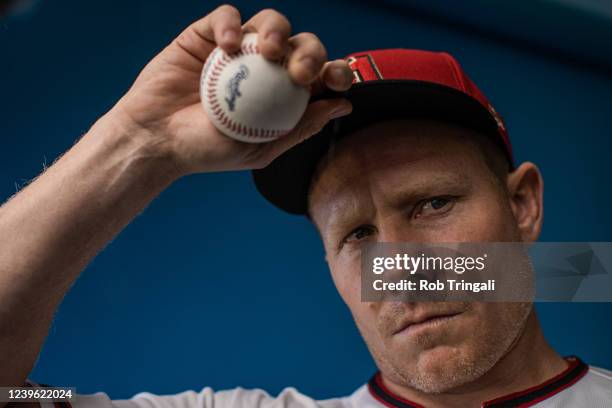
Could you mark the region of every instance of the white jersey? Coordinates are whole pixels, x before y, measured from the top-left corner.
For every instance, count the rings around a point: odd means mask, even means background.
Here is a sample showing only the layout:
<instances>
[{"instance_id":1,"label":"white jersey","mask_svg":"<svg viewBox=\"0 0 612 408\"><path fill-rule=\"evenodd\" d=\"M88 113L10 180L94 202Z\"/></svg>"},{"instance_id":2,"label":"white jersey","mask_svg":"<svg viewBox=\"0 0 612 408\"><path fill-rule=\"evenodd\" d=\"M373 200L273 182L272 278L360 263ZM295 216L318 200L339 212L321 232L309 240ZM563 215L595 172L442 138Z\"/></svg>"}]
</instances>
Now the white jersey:
<instances>
[{"instance_id":1,"label":"white jersey","mask_svg":"<svg viewBox=\"0 0 612 408\"><path fill-rule=\"evenodd\" d=\"M362 386L349 396L325 400L316 400L301 393L294 388L286 388L278 396L274 397L260 389L248 390L241 388L217 392L207 387L198 392L188 391L174 395L162 396L145 393L140 393L127 400L111 400L106 393L98 393L90 395L78 395L75 405L79 408L386 408L417 408L423 406L397 396L385 387L377 373L367 384ZM612 372L598 368L588 366L576 357L568 357L568 368L557 376L537 386L481 403L481 407L499 408L508 407L564 408L568 407L591 408L612 408ZM41 408L53 408L52 404L43 404ZM69 403L56 404L55 407L62 405L69 408Z\"/></svg>"}]
</instances>

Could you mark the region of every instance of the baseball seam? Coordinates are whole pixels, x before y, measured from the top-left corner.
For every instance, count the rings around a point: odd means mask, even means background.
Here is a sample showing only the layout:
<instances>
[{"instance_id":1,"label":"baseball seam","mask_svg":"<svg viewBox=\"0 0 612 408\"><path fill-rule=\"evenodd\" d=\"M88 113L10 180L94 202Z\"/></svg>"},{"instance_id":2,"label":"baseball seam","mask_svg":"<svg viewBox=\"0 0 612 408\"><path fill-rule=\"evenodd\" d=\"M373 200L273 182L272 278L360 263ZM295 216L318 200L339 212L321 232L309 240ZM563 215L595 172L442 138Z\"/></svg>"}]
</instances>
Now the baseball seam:
<instances>
[{"instance_id":1,"label":"baseball seam","mask_svg":"<svg viewBox=\"0 0 612 408\"><path fill-rule=\"evenodd\" d=\"M289 133L292 129L268 129L246 126L231 119L224 111L221 104L218 99L216 88L219 78L223 69L233 60L244 55L254 55L259 54L259 47L251 43L241 45L241 50L230 55L224 52L211 63L206 83L206 95L210 110L221 125L228 130L248 138L275 139L283 136ZM284 58L278 63L284 66L287 60Z\"/></svg>"}]
</instances>

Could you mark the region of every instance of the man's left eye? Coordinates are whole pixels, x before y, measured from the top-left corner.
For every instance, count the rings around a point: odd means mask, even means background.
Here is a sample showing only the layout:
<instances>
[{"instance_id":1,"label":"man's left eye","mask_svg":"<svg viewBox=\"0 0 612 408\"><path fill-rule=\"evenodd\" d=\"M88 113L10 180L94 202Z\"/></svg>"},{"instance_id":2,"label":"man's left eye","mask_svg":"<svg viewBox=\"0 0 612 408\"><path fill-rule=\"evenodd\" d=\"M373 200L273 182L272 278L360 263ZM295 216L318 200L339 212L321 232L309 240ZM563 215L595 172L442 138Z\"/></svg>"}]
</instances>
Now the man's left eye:
<instances>
[{"instance_id":1,"label":"man's left eye","mask_svg":"<svg viewBox=\"0 0 612 408\"><path fill-rule=\"evenodd\" d=\"M424 202L421 206L417 208L417 211L414 216L417 218L430 214L436 214L443 213L451 209L453 203L451 199L446 197L435 197L437 198L430 199Z\"/></svg>"},{"instance_id":2,"label":"man's left eye","mask_svg":"<svg viewBox=\"0 0 612 408\"><path fill-rule=\"evenodd\" d=\"M445 198L436 198L427 202L425 206L429 206L435 210L441 209L445 206L450 203L450 200Z\"/></svg>"}]
</instances>

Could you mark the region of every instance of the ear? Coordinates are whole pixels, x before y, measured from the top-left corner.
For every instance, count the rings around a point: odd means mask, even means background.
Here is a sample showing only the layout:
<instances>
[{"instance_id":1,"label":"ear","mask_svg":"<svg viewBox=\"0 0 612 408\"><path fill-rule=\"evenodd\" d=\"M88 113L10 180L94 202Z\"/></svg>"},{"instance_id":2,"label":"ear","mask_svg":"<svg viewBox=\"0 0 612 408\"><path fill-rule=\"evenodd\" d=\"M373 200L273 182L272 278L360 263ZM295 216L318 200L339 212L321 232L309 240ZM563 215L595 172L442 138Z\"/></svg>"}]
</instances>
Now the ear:
<instances>
[{"instance_id":1,"label":"ear","mask_svg":"<svg viewBox=\"0 0 612 408\"><path fill-rule=\"evenodd\" d=\"M511 208L523 241L526 242L532 242L537 240L541 230L543 215L543 181L541 173L535 164L528 162L524 162L517 169L510 173L507 178L507 185Z\"/></svg>"}]
</instances>

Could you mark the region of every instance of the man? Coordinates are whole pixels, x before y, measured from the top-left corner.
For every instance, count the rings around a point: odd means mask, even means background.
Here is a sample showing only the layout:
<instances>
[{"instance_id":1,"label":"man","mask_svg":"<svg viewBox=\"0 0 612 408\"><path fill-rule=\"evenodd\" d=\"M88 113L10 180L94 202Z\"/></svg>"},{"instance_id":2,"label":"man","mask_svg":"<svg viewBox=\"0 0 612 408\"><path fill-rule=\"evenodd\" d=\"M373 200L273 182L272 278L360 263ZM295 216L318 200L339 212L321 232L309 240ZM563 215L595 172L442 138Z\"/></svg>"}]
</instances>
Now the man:
<instances>
[{"instance_id":1,"label":"man","mask_svg":"<svg viewBox=\"0 0 612 408\"><path fill-rule=\"evenodd\" d=\"M126 95L83 136L81 140L49 169L0 208L0 385L23 386L39 352L56 307L76 277L101 248L165 188L180 177L197 172L255 169L255 184L268 199L287 211L308 215L320 232L334 282L351 312L381 372L349 397L317 402L291 388L274 398L259 390L201 391L162 397L143 393L128 401L112 401L104 394L79 397L79 406L162 407L196 406L201 407L362 407L595 406L609 406L612 401L612 374L586 365L576 357L561 358L545 341L531 303L425 303L361 302L359 280L360 247L364 242L535 241L542 223L542 179L536 166L528 162L514 167L503 122L450 55L395 49L356 54L347 60L326 62L325 48L313 34L291 35L289 21L274 10L264 10L242 25L237 9L224 5L189 27L146 66ZM261 51L268 60L282 58L289 46L293 49L287 68L294 82L311 88L315 97L294 132L276 142L260 145L239 143L220 134L203 113L198 94L199 75L206 57L217 44L229 52L237 49L243 32L257 32Z\"/></svg>"}]
</instances>

